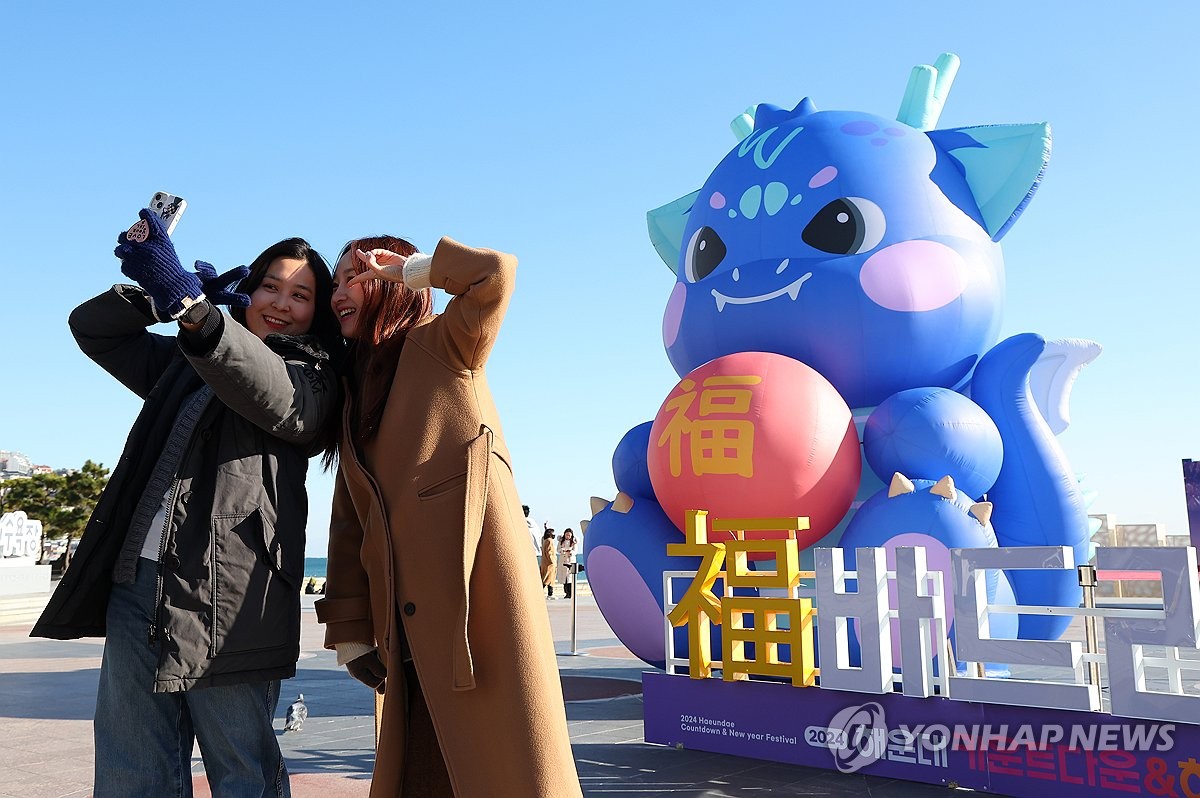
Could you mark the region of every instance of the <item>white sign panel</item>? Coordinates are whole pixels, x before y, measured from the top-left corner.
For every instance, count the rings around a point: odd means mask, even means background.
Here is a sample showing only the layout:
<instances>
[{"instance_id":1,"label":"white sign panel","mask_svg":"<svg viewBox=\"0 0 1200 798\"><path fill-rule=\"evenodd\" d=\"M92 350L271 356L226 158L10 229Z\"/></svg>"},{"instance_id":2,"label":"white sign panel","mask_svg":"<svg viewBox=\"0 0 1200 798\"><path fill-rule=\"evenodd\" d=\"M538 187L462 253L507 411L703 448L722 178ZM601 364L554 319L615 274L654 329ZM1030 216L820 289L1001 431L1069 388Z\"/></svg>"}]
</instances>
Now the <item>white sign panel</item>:
<instances>
[{"instance_id":1,"label":"white sign panel","mask_svg":"<svg viewBox=\"0 0 1200 798\"><path fill-rule=\"evenodd\" d=\"M23 510L4 514L0 519L0 558L37 558L40 552L42 528L42 522L29 519Z\"/></svg>"}]
</instances>

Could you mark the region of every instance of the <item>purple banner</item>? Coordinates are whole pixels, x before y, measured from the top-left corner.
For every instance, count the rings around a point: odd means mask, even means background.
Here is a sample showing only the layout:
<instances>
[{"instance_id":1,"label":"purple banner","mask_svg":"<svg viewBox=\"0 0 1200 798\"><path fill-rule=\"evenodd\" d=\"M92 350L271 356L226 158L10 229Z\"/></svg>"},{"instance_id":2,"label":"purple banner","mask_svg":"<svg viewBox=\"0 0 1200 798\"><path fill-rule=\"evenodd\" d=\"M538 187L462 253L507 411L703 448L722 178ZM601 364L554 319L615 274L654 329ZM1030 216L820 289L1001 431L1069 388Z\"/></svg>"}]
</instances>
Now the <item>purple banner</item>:
<instances>
[{"instance_id":1,"label":"purple banner","mask_svg":"<svg viewBox=\"0 0 1200 798\"><path fill-rule=\"evenodd\" d=\"M1193 461L1185 458L1182 462L1185 492L1185 498L1188 516L1191 545L1200 548L1200 461Z\"/></svg>"},{"instance_id":2,"label":"purple banner","mask_svg":"<svg viewBox=\"0 0 1200 798\"><path fill-rule=\"evenodd\" d=\"M649 742L786 763L981 790L1016 796L1043 796L1052 789L1057 798L1121 793L1192 798L1200 794L1200 726L1123 718L1107 714L991 705L940 698L914 698L896 694L872 695L767 682L700 680L654 672L643 673L645 740Z\"/></svg>"}]
</instances>

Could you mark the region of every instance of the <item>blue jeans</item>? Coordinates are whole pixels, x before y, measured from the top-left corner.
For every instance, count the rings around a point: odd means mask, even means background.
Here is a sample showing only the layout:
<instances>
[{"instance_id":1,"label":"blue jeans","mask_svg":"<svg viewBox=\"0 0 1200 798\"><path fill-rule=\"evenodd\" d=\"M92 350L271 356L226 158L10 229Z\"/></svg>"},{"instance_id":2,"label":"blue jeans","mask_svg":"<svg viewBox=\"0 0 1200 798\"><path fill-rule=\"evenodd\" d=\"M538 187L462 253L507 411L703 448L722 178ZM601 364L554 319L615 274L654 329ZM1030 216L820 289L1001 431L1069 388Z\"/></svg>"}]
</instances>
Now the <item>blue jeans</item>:
<instances>
[{"instance_id":1,"label":"blue jeans","mask_svg":"<svg viewBox=\"0 0 1200 798\"><path fill-rule=\"evenodd\" d=\"M196 689L173 693L153 693L160 644L148 642L148 630L153 622L158 563L139 558L135 583L114 585L107 611L107 632L101 668L94 727L95 751L94 798L142 796L191 798L192 794L191 761L193 741L198 739L211 791L215 798L289 798L289 781L272 722L278 704L280 685L279 680Z\"/></svg>"}]
</instances>

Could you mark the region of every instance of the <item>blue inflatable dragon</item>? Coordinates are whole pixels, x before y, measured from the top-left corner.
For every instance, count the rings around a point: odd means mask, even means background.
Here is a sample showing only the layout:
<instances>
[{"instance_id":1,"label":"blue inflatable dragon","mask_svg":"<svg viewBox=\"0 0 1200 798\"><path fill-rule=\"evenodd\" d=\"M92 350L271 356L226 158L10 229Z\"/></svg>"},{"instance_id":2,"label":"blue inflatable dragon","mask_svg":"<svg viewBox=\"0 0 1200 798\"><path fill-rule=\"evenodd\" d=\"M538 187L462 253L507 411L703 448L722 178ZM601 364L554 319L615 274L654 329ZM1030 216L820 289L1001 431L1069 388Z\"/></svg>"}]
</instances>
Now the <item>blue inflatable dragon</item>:
<instances>
[{"instance_id":1,"label":"blue inflatable dragon","mask_svg":"<svg viewBox=\"0 0 1200 798\"><path fill-rule=\"evenodd\" d=\"M930 514L924 535L946 547L1052 545L1072 546L1077 562L1087 561L1090 534L1084 495L1054 436L1067 424L1066 400L1076 372L1100 352L1088 341L1048 341L1032 333L997 342L1004 299L1004 267L999 242L1023 212L1039 184L1051 150L1048 124L1026 124L934 129L959 61L945 53L935 65L914 68L897 121L862 112L818 110L807 97L790 111L763 103L732 122L739 142L718 164L700 190L647 214L652 243L677 278L664 315L663 338L670 361L681 376L709 360L736 352L761 351L787 355L819 371L865 422L862 509L816 545L881 545L911 523L905 514L913 499L886 501L898 494L921 493L921 502L946 502L956 510ZM613 457L619 499L596 504L584 546L589 578L604 616L629 648L650 663L663 662L662 571L690 566L666 557L665 546L680 536L658 505L646 469L649 423L630 430ZM1020 604L1078 604L1079 589L1074 572L1009 572L1011 593ZM1013 633L1027 639L1058 637L1069 618L1023 615Z\"/></svg>"}]
</instances>

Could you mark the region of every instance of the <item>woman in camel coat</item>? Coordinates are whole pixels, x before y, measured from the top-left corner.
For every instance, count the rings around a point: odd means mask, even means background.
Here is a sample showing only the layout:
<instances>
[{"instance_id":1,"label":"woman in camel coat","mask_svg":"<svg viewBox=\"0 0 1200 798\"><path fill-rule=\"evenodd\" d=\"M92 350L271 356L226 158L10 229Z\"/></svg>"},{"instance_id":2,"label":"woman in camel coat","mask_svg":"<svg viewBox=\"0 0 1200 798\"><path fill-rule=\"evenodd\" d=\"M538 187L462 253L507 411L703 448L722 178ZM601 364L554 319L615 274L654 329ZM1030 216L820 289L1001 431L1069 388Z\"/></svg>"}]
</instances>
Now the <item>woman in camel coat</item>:
<instances>
[{"instance_id":1,"label":"woman in camel coat","mask_svg":"<svg viewBox=\"0 0 1200 798\"><path fill-rule=\"evenodd\" d=\"M553 529L547 527L543 536L540 564L541 570L542 584L546 589L548 598L553 598L553 587L556 567L555 535Z\"/></svg>"},{"instance_id":2,"label":"woman in camel coat","mask_svg":"<svg viewBox=\"0 0 1200 798\"><path fill-rule=\"evenodd\" d=\"M326 596L317 605L319 619L326 624L326 643L357 679L386 690L371 796L395 796L582 796L570 746L549 622L527 552L528 536L496 410L483 371L514 286L515 257L442 239L431 258L400 239L382 237L349 242L337 265L333 306L353 347L354 376L348 389L331 521ZM453 295L443 315L432 315L427 285Z\"/></svg>"}]
</instances>

